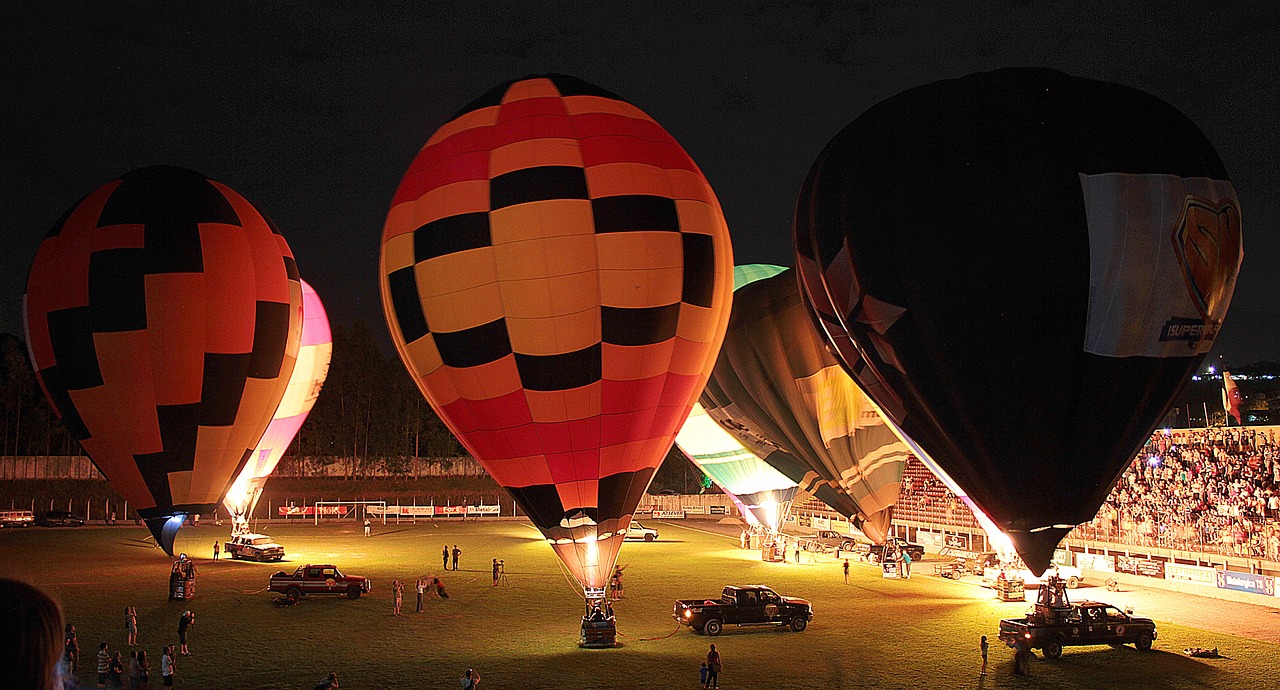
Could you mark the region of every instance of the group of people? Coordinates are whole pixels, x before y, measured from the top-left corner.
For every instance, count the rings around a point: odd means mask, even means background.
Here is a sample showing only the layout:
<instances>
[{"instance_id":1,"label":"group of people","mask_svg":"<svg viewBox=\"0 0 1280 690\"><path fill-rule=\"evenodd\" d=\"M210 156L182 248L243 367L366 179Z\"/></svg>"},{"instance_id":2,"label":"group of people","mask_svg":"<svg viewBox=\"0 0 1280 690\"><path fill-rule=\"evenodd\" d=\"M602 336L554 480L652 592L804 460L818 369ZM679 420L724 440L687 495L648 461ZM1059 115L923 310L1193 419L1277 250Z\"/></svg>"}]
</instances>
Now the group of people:
<instances>
[{"instance_id":1,"label":"group of people","mask_svg":"<svg viewBox=\"0 0 1280 690\"><path fill-rule=\"evenodd\" d=\"M1200 430L1157 432L1132 462L1092 522L1077 529L1077 534L1084 538L1177 549L1210 551L1231 555L1280 560L1280 450L1273 437L1248 428L1215 428Z\"/></svg>"},{"instance_id":2,"label":"group of people","mask_svg":"<svg viewBox=\"0 0 1280 690\"><path fill-rule=\"evenodd\" d=\"M452 569L457 572L458 569L459 558L462 553L457 544L454 544L451 552L447 544L442 548L442 566L445 570L449 570L450 554L452 557Z\"/></svg>"},{"instance_id":3,"label":"group of people","mask_svg":"<svg viewBox=\"0 0 1280 690\"><path fill-rule=\"evenodd\" d=\"M416 598L416 612L420 613L424 612L424 600L429 596L437 596L443 599L448 599L449 595L445 589L441 578L434 576L429 578L421 577L415 582ZM404 583L397 579L392 581L393 605L392 616L401 616L402 610L404 587Z\"/></svg>"},{"instance_id":4,"label":"group of people","mask_svg":"<svg viewBox=\"0 0 1280 690\"><path fill-rule=\"evenodd\" d=\"M1070 536L1082 539L1280 560L1280 450L1271 431L1266 433L1246 427L1157 431L1130 464L1092 522L1077 527ZM978 528L970 510L914 457L908 461L895 511L896 517L940 524Z\"/></svg>"}]
</instances>

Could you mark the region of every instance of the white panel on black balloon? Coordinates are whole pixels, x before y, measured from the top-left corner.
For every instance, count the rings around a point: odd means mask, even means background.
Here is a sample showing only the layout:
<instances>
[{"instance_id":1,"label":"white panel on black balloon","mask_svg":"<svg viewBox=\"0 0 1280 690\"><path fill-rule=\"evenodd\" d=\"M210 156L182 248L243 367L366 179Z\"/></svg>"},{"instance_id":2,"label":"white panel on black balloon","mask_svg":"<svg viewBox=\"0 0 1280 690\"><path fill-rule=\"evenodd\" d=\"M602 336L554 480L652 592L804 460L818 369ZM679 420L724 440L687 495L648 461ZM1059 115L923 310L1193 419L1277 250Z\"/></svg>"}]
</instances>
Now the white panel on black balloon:
<instances>
[{"instance_id":1,"label":"white panel on black balloon","mask_svg":"<svg viewBox=\"0 0 1280 690\"><path fill-rule=\"evenodd\" d=\"M1186 357L1209 351L1230 303L1242 255L1239 203L1231 183L1207 178L1182 178L1174 175L1110 173L1080 176L1090 238L1090 288L1088 318L1084 351L1103 356Z\"/></svg>"}]
</instances>

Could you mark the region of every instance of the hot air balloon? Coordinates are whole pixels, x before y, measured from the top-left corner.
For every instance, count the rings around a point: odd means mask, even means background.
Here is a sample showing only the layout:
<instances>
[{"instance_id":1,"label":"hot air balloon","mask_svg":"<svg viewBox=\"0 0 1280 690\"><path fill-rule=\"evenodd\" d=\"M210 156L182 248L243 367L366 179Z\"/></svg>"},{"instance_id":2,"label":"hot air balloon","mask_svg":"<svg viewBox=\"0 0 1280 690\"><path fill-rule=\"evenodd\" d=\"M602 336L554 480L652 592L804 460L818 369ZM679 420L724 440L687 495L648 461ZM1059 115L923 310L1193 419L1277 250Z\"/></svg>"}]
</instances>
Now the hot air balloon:
<instances>
[{"instance_id":1,"label":"hot air balloon","mask_svg":"<svg viewBox=\"0 0 1280 690\"><path fill-rule=\"evenodd\" d=\"M1030 569L1042 573L1061 537L1075 525L1090 519L1213 343L1231 298L1242 255L1239 203L1220 159L1198 127L1167 103L1135 89L1034 68L1013 68L934 83L906 91L871 108L838 134L815 162L797 202L795 236L798 265L820 320L847 336L830 339L852 376L884 382L873 394L883 408L1012 540Z\"/></svg>"},{"instance_id":2,"label":"hot air balloon","mask_svg":"<svg viewBox=\"0 0 1280 690\"><path fill-rule=\"evenodd\" d=\"M171 555L175 534L188 514L214 510L263 433L283 395L298 353L301 327L301 287L292 254L280 232L246 200L229 187L181 167L156 166L138 169L97 189L72 207L49 231L33 261L24 302L26 336L37 377L55 412L115 489L135 507L165 552Z\"/></svg>"},{"instance_id":3,"label":"hot air balloon","mask_svg":"<svg viewBox=\"0 0 1280 690\"><path fill-rule=\"evenodd\" d=\"M740 280L734 295L734 307L725 342L702 402L713 417L747 444L765 448L757 453L772 463L778 460L768 449L769 445L786 453L780 458L799 459L800 464L774 465L833 509L851 519L871 540L884 541L909 451L827 349L823 338L814 328L802 299L793 269L772 273L739 266L734 272L738 277L756 276L756 281Z\"/></svg>"},{"instance_id":4,"label":"hot air balloon","mask_svg":"<svg viewBox=\"0 0 1280 690\"><path fill-rule=\"evenodd\" d=\"M671 135L641 110L609 92L572 77L549 75L515 80L484 95L435 132L412 163L393 199L382 238L381 285L386 320L400 356L430 404L463 444L515 498L591 598L602 597L633 512L707 378L728 319L732 278L731 246L719 203L702 173Z\"/></svg>"},{"instance_id":5,"label":"hot air balloon","mask_svg":"<svg viewBox=\"0 0 1280 690\"><path fill-rule=\"evenodd\" d=\"M756 456L710 417L700 403L695 403L692 410L676 437L676 443L684 454L726 492L737 498L745 515L749 515L772 532L776 533L789 512L798 488L798 484Z\"/></svg>"},{"instance_id":6,"label":"hot air balloon","mask_svg":"<svg viewBox=\"0 0 1280 690\"><path fill-rule=\"evenodd\" d=\"M326 312L319 296L304 279L301 283L302 293L302 323L301 340L294 368L285 392L265 432L224 498L223 503L233 520L233 534L248 531L247 521L257 504L267 480L296 436L318 397L328 372L332 351L332 336Z\"/></svg>"}]
</instances>

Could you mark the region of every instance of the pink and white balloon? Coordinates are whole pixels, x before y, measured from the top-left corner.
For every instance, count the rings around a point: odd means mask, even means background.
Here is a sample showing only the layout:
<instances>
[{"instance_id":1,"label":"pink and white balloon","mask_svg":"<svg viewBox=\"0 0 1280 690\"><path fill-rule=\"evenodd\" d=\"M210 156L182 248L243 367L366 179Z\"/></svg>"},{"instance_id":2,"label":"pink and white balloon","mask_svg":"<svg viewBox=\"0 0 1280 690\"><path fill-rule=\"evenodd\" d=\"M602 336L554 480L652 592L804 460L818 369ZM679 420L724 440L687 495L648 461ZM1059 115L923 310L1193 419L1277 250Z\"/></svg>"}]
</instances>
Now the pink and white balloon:
<instances>
[{"instance_id":1,"label":"pink and white balloon","mask_svg":"<svg viewBox=\"0 0 1280 690\"><path fill-rule=\"evenodd\" d=\"M243 530L259 499L268 477L274 470L297 434L316 401L328 372L332 351L332 336L328 319L322 303L314 289L304 279L302 283L303 301L303 328L297 362L288 383L286 392L263 435L222 502L232 516L236 531Z\"/></svg>"}]
</instances>

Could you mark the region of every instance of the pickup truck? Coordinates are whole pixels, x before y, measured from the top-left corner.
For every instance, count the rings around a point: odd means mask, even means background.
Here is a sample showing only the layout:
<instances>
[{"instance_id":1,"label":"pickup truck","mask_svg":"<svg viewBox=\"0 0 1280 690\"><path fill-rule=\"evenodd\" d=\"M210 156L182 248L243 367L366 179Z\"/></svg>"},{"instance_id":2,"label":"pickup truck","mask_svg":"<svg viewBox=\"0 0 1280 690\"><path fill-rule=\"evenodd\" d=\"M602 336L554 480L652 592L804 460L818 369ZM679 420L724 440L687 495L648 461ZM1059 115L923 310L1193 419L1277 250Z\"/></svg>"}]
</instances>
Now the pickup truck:
<instances>
[{"instance_id":1,"label":"pickup truck","mask_svg":"<svg viewBox=\"0 0 1280 690\"><path fill-rule=\"evenodd\" d=\"M1084 580L1084 575L1081 569L1071 566L1053 565L1040 576L1036 576L1033 572L1025 568L1014 569L1010 568L1003 568L1006 578L1018 577L1023 580L1025 585L1043 585L1052 576L1056 576L1062 579L1068 589L1076 589ZM998 567L988 567L983 570L984 585L992 587L1002 568Z\"/></svg>"},{"instance_id":2,"label":"pickup truck","mask_svg":"<svg viewBox=\"0 0 1280 690\"><path fill-rule=\"evenodd\" d=\"M364 593L371 591L371 581L365 577L344 575L333 565L324 564L320 565L307 564L299 567L291 574L284 571L279 571L271 576L269 582L269 591L282 593L295 600L310 594L344 594L351 599L357 599Z\"/></svg>"},{"instance_id":3,"label":"pickup truck","mask_svg":"<svg viewBox=\"0 0 1280 690\"><path fill-rule=\"evenodd\" d=\"M236 535L224 545L224 551L234 559L244 559L258 561L281 561L285 554L284 548L276 543L267 535L249 533Z\"/></svg>"},{"instance_id":4,"label":"pickup truck","mask_svg":"<svg viewBox=\"0 0 1280 690\"><path fill-rule=\"evenodd\" d=\"M1044 616L1033 612L1022 619L1002 619L999 624L999 639L1012 647L1020 640L1030 649L1041 649L1047 659L1059 659L1065 646L1096 645L1106 644L1114 646L1131 643L1140 651L1148 651L1158 634L1152 619L1132 616L1110 604L1090 601L1085 601L1057 611L1057 615Z\"/></svg>"},{"instance_id":5,"label":"pickup truck","mask_svg":"<svg viewBox=\"0 0 1280 690\"><path fill-rule=\"evenodd\" d=\"M636 521L632 521L629 526L625 539L641 539L647 542L653 542L658 538L659 534L656 529L645 527Z\"/></svg>"},{"instance_id":6,"label":"pickup truck","mask_svg":"<svg viewBox=\"0 0 1280 690\"><path fill-rule=\"evenodd\" d=\"M674 606L673 616L679 623L690 627L700 634L718 635L725 625L752 626L786 626L796 632L803 632L812 618L812 604L806 600L779 595L770 588L762 585L732 586L724 587L721 597L715 600L704 599L677 600Z\"/></svg>"},{"instance_id":7,"label":"pickup truck","mask_svg":"<svg viewBox=\"0 0 1280 690\"><path fill-rule=\"evenodd\" d=\"M891 537L882 544L872 544L858 543L853 546L853 552L867 554L872 562L880 562L884 560L884 553L888 545L892 544L895 551L900 553L905 552L909 554L913 562L919 562L923 560L925 551L923 546L897 537Z\"/></svg>"}]
</instances>

